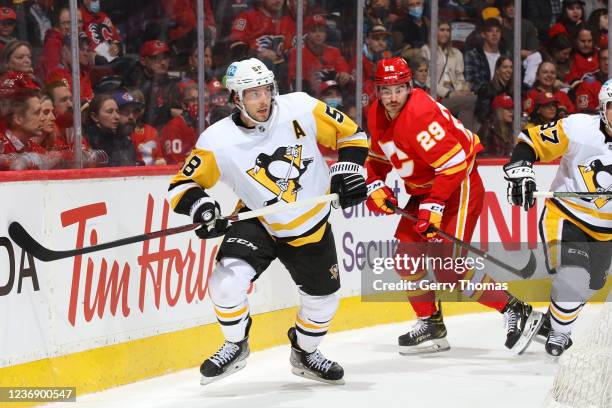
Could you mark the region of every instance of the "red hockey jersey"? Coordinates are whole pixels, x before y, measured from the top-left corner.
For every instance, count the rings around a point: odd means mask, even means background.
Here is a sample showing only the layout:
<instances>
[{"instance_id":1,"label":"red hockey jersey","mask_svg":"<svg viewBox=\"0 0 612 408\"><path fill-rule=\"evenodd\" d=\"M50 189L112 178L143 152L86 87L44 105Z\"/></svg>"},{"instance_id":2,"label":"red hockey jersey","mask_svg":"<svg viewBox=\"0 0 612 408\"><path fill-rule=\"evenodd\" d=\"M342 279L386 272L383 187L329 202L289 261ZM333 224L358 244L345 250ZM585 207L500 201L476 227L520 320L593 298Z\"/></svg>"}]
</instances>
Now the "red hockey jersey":
<instances>
[{"instance_id":1,"label":"red hockey jersey","mask_svg":"<svg viewBox=\"0 0 612 408\"><path fill-rule=\"evenodd\" d=\"M290 16L283 16L276 20L259 10L250 10L240 13L235 19L231 30L230 39L232 44L241 43L247 44L250 48L256 51L260 51L264 49L274 50L280 55L284 54L285 50L291 48L291 44L292 38L288 37L295 29L295 24Z\"/></svg>"},{"instance_id":2,"label":"red hockey jersey","mask_svg":"<svg viewBox=\"0 0 612 408\"><path fill-rule=\"evenodd\" d=\"M368 126L371 137L371 146L366 166L368 173L368 182L378 179L385 180L387 174L393 167L403 179L407 193L411 195L423 195L428 194L430 199L445 202L460 185L461 181L469 174L478 151L482 150L478 136L467 129L450 112L447 108L433 100L424 90L414 89L402 111L391 121L379 100L375 100L368 113Z\"/></svg>"}]
</instances>

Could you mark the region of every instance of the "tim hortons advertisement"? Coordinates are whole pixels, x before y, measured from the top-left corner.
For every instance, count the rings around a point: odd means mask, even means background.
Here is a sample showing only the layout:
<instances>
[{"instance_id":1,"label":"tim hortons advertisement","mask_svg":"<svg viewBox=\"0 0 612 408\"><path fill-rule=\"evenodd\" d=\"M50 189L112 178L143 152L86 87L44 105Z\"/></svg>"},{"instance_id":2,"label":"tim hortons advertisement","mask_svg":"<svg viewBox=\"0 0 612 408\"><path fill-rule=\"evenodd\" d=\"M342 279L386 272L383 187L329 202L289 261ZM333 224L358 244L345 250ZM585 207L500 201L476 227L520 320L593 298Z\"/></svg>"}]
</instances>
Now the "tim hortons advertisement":
<instances>
[{"instance_id":1,"label":"tim hortons advertisement","mask_svg":"<svg viewBox=\"0 0 612 408\"><path fill-rule=\"evenodd\" d=\"M172 213L166 200L168 176L97 179L17 182L0 183L0 250L0 351L0 367L52 357L188 328L214 322L215 318L207 293L207 282L214 265L220 239L200 240L192 233L185 233L52 262L40 262L9 239L8 225L16 220L44 246L56 250L74 249L189 223L190 218ZM393 237L398 216L377 217L370 214L364 204L345 210L332 210L331 221L336 239L343 296L360 295L360 272L363 268L366 251L376 251L383 256L390 256L396 243ZM507 240L519 242L537 241L537 212L528 215L509 206L505 200L506 186L500 166L481 166L480 171L487 190L485 206L475 239L492 241ZM250 303L253 315L297 305L297 292L288 274L276 260L251 289ZM234 208L236 198L230 189L220 185L211 191L227 214ZM541 166L536 169L539 188L547 189L557 166ZM397 191L401 204L408 200L397 178L390 176L387 182Z\"/></svg>"}]
</instances>

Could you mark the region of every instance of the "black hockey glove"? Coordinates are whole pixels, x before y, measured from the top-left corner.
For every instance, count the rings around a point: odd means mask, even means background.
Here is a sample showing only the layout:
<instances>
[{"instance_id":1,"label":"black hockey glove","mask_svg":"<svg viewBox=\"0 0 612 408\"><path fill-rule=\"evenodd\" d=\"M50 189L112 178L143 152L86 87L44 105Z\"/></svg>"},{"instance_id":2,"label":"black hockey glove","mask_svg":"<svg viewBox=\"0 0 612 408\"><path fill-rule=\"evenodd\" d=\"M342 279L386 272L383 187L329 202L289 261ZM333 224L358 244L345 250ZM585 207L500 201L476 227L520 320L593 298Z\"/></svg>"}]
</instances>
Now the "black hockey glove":
<instances>
[{"instance_id":1,"label":"black hockey glove","mask_svg":"<svg viewBox=\"0 0 612 408\"><path fill-rule=\"evenodd\" d=\"M534 206L535 202L533 192L536 191L535 174L532 168L532 163L525 160L509 163L503 166L504 171L506 175L505 179L509 182L507 189L507 197L508 201L511 205L522 206L525 211Z\"/></svg>"},{"instance_id":2,"label":"black hockey glove","mask_svg":"<svg viewBox=\"0 0 612 408\"><path fill-rule=\"evenodd\" d=\"M197 236L202 239L206 239L218 237L224 235L229 228L228 224L228 220L221 217L219 204L216 201L209 197L205 197L196 201L192 206L190 212L194 223L201 223L202 227L195 230Z\"/></svg>"},{"instance_id":3,"label":"black hockey glove","mask_svg":"<svg viewBox=\"0 0 612 408\"><path fill-rule=\"evenodd\" d=\"M359 164L348 162L337 162L331 166L330 170L331 180L331 193L337 193L340 199L331 203L336 209L339 206L344 209L361 203L367 199L367 187L365 179L361 173L363 169Z\"/></svg>"}]
</instances>

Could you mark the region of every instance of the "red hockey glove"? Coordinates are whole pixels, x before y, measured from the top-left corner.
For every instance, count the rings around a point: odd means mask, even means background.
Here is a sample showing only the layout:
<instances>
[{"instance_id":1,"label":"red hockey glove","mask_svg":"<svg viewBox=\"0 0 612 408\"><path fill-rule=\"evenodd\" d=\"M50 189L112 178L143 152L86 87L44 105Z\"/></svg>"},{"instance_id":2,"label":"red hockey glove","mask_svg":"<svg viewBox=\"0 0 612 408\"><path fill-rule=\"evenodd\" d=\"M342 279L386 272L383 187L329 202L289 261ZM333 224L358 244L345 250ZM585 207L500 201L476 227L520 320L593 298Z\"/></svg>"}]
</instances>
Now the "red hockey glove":
<instances>
[{"instance_id":1,"label":"red hockey glove","mask_svg":"<svg viewBox=\"0 0 612 408\"><path fill-rule=\"evenodd\" d=\"M445 206L442 202L430 200L425 200L419 204L418 220L415 225L415 230L425 239L430 242L439 242L440 240L433 228L440 228L440 227Z\"/></svg>"},{"instance_id":2,"label":"red hockey glove","mask_svg":"<svg viewBox=\"0 0 612 408\"><path fill-rule=\"evenodd\" d=\"M377 180L367 185L368 197L366 203L369 210L378 214L393 214L395 211L386 205L386 200L389 200L393 205L397 206L398 204L397 200L390 188L386 186L382 180Z\"/></svg>"}]
</instances>

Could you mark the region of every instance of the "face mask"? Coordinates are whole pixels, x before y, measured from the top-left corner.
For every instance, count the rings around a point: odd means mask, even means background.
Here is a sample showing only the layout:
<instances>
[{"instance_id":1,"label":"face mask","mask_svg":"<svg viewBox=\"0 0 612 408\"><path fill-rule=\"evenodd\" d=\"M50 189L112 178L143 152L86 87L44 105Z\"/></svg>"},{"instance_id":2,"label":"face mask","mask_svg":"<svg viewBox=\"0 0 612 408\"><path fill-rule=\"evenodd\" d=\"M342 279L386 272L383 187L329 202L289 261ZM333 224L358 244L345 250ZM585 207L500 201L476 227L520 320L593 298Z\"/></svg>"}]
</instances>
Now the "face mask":
<instances>
[{"instance_id":1,"label":"face mask","mask_svg":"<svg viewBox=\"0 0 612 408\"><path fill-rule=\"evenodd\" d=\"M333 108L337 108L341 106L343 101L342 98L343 97L332 97L328 98L324 98L324 102L329 106Z\"/></svg>"},{"instance_id":2,"label":"face mask","mask_svg":"<svg viewBox=\"0 0 612 408\"><path fill-rule=\"evenodd\" d=\"M99 12L100 10L100 1L98 0L94 0L93 2L92 0L88 8L90 12L91 12L95 14Z\"/></svg>"},{"instance_id":3,"label":"face mask","mask_svg":"<svg viewBox=\"0 0 612 408\"><path fill-rule=\"evenodd\" d=\"M418 7L413 7L409 8L409 15L415 18L421 18L423 14L423 6L416 6Z\"/></svg>"}]
</instances>

